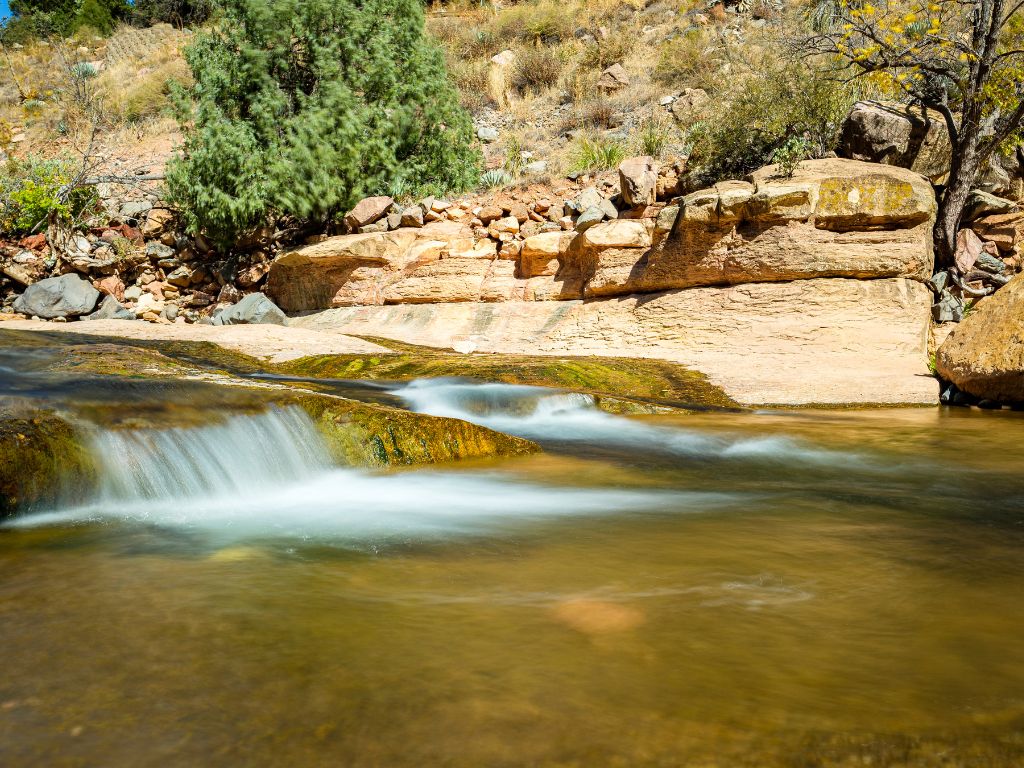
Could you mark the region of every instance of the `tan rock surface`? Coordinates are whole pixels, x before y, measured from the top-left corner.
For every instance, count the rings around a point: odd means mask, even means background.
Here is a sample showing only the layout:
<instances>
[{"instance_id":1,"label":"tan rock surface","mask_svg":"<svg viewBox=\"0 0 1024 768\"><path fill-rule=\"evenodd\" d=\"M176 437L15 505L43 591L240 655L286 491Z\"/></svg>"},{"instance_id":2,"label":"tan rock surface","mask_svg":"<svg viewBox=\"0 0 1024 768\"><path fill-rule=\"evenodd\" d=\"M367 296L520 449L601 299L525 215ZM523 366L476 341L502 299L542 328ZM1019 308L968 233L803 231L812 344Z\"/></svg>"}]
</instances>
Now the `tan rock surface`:
<instances>
[{"instance_id":1,"label":"tan rock surface","mask_svg":"<svg viewBox=\"0 0 1024 768\"><path fill-rule=\"evenodd\" d=\"M616 220L597 225L585 231L573 253L588 298L698 286L793 280L821 277L887 278L898 277L928 278L932 269L931 225L936 205L930 185L922 176L903 169L844 160L821 160L802 163L792 178L778 178L772 166L753 174L753 183L731 181L683 197L671 236L653 239L637 228L649 222Z\"/></svg>"},{"instance_id":2,"label":"tan rock surface","mask_svg":"<svg viewBox=\"0 0 1024 768\"><path fill-rule=\"evenodd\" d=\"M27 330L51 333L68 333L89 336L166 341L205 341L258 358L278 362L314 355L341 354L385 354L391 351L385 347L335 332L324 332L313 329L268 325L242 325L220 326L172 324L159 325L142 322L117 320L100 320L69 323L50 323L26 320L5 321L0 327L6 330Z\"/></svg>"},{"instance_id":3,"label":"tan rock surface","mask_svg":"<svg viewBox=\"0 0 1024 768\"><path fill-rule=\"evenodd\" d=\"M956 327L939 348L936 358L937 373L961 389L978 397L1004 402L1024 402L1024 275L1018 275L993 295L982 300L972 312Z\"/></svg>"},{"instance_id":4,"label":"tan rock surface","mask_svg":"<svg viewBox=\"0 0 1024 768\"><path fill-rule=\"evenodd\" d=\"M500 304L466 303L332 309L292 320L296 326L332 332L379 336L429 346L524 354L636 356L676 361L701 371L738 401L751 404L864 403L936 403L938 385L928 372L926 358L930 298L924 285L905 279L854 280L818 279L784 283L696 289L589 302L512 301ZM536 279L556 286L554 277Z\"/></svg>"}]
</instances>

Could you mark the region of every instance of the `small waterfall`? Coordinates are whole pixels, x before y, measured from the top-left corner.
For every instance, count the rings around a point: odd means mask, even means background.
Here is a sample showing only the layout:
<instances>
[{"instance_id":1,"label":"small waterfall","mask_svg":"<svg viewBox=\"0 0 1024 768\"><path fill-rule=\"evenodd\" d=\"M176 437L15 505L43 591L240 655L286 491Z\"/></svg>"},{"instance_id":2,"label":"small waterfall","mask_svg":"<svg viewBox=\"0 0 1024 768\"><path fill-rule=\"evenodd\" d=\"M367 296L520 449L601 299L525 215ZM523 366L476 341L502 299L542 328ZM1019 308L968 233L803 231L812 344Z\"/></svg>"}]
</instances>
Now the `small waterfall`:
<instances>
[{"instance_id":1,"label":"small waterfall","mask_svg":"<svg viewBox=\"0 0 1024 768\"><path fill-rule=\"evenodd\" d=\"M260 414L230 416L222 423L195 428L126 430L98 432L93 439L92 449L99 462L101 500L107 502L193 500L203 498L248 495L261 488L271 488L315 475L329 466L328 453L315 427L306 414L298 408L276 408Z\"/></svg>"},{"instance_id":2,"label":"small waterfall","mask_svg":"<svg viewBox=\"0 0 1024 768\"><path fill-rule=\"evenodd\" d=\"M457 418L555 446L575 446L585 451L612 448L625 453L640 452L703 459L726 459L763 462L780 461L799 461L806 464L837 464L855 461L856 457L810 446L786 437L754 437L724 434L716 435L680 428L656 425L604 412L596 407L595 399L587 394L561 391L543 387L486 383L454 379L425 379L411 382L395 391L413 410L431 415Z\"/></svg>"}]
</instances>

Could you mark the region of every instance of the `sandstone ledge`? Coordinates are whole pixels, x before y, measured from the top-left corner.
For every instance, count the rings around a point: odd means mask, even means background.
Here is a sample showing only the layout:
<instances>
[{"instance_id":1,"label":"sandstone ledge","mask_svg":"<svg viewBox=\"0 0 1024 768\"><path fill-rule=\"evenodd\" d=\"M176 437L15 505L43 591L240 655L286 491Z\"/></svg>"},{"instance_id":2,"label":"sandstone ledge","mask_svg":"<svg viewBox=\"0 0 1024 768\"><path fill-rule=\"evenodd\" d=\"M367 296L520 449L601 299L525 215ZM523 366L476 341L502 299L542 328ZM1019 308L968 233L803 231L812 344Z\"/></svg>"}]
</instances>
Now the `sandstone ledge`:
<instances>
[{"instance_id":1,"label":"sandstone ledge","mask_svg":"<svg viewBox=\"0 0 1024 768\"><path fill-rule=\"evenodd\" d=\"M293 319L293 326L321 331L389 338L420 345L468 351L542 355L586 355L654 358L680 363L702 372L736 401L749 405L868 404L936 404L939 387L928 371L926 354L929 323L929 290L913 280L897 278L876 280L814 279L783 283L756 283L724 288L699 288L594 301L459 303L349 307L327 310Z\"/></svg>"}]
</instances>

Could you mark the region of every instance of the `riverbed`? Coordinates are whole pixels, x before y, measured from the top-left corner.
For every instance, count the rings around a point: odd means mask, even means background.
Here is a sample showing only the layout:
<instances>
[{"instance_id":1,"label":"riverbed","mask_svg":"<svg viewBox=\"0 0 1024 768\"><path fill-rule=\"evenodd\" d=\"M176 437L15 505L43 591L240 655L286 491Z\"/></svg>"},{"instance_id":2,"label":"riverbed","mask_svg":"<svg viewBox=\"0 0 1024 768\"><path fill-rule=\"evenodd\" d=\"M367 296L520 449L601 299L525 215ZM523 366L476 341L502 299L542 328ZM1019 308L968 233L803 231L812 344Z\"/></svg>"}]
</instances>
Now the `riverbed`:
<instances>
[{"instance_id":1,"label":"riverbed","mask_svg":"<svg viewBox=\"0 0 1024 768\"><path fill-rule=\"evenodd\" d=\"M590 397L569 392L446 379L394 385L385 396L413 410L469 420L537 441L545 451L534 456L382 471L333 466L304 414L288 407L228 416L207 427L97 431L90 439L103 460L98 492L16 518L0 527L0 763L6 766L751 766L1018 766L1024 763L1024 468L1024 413L948 409L716 412L624 417L601 412Z\"/></svg>"}]
</instances>

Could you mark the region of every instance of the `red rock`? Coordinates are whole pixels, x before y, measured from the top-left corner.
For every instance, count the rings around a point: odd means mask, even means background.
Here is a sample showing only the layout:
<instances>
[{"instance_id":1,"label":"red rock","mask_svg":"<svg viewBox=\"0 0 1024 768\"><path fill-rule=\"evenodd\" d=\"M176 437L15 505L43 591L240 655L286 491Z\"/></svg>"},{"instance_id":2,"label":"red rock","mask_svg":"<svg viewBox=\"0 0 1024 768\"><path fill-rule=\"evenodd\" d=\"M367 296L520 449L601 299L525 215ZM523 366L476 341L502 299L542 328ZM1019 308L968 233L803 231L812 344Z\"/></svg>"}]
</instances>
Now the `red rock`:
<instances>
[{"instance_id":1,"label":"red rock","mask_svg":"<svg viewBox=\"0 0 1024 768\"><path fill-rule=\"evenodd\" d=\"M120 302L124 302L124 294L125 288L124 284L118 276L108 276L94 283L95 287L103 294L112 296Z\"/></svg>"}]
</instances>

